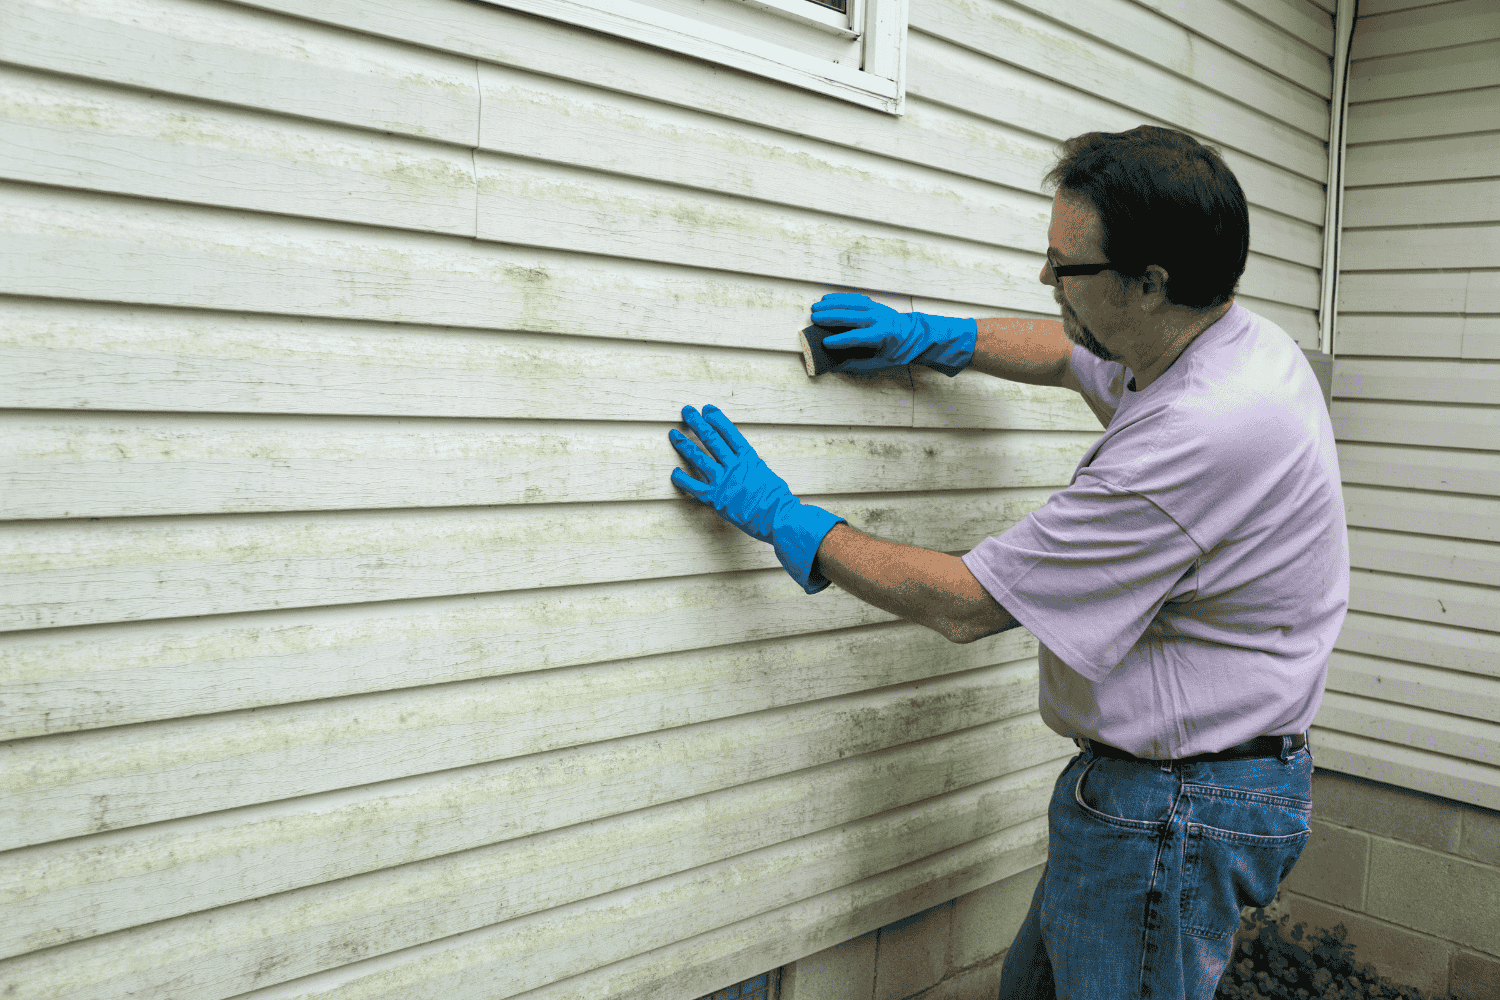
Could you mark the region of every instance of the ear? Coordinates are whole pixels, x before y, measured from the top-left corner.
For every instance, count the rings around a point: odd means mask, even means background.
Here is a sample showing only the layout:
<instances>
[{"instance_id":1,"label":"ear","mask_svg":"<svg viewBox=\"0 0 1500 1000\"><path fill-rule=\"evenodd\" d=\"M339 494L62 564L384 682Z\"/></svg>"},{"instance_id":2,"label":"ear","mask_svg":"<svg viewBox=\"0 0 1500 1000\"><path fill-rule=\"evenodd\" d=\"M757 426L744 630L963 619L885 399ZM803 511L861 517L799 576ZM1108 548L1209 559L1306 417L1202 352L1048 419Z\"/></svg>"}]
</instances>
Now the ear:
<instances>
[{"instance_id":1,"label":"ear","mask_svg":"<svg viewBox=\"0 0 1500 1000\"><path fill-rule=\"evenodd\" d=\"M1161 265L1151 264L1146 268L1139 287L1142 295L1142 308L1149 311L1160 308L1168 304L1165 291L1169 274Z\"/></svg>"}]
</instances>

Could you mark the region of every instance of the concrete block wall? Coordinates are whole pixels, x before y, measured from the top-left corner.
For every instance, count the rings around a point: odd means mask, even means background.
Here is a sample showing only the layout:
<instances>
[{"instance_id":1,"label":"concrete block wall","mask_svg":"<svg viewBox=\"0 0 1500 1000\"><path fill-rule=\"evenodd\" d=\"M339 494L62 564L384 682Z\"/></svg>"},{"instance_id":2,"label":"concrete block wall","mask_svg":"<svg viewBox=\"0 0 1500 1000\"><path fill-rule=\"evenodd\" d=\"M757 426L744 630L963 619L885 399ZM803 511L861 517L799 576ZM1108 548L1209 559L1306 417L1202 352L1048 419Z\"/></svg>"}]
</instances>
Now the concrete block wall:
<instances>
[{"instance_id":1,"label":"concrete block wall","mask_svg":"<svg viewBox=\"0 0 1500 1000\"><path fill-rule=\"evenodd\" d=\"M1002 958L1024 919L1043 868L1035 867L802 959L783 969L780 1000L991 1000L998 994Z\"/></svg>"},{"instance_id":2,"label":"concrete block wall","mask_svg":"<svg viewBox=\"0 0 1500 1000\"><path fill-rule=\"evenodd\" d=\"M1500 813L1382 783L1319 770L1313 775L1313 835L1268 913L1276 918L1289 913L1287 928L1301 922L1310 930L1330 930L1342 923L1357 962L1367 964L1396 983L1442 997L1448 989L1466 1000L1500 1000Z\"/></svg>"}]
</instances>

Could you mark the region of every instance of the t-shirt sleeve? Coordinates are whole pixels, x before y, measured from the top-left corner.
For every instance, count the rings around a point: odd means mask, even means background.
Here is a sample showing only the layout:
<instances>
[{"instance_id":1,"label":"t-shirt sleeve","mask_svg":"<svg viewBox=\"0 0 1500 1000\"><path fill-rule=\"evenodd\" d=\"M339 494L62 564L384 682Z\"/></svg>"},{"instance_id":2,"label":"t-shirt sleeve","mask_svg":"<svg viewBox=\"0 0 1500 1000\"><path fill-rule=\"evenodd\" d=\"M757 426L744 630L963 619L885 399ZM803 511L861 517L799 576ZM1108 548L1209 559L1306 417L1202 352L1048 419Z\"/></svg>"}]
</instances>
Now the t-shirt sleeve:
<instances>
[{"instance_id":1,"label":"t-shirt sleeve","mask_svg":"<svg viewBox=\"0 0 1500 1000\"><path fill-rule=\"evenodd\" d=\"M1082 472L1074 483L1001 535L988 538L962 557L966 566L991 595L1057 657L1091 681L1100 681L1124 659L1180 583L1196 574L1196 562L1203 553L1175 521L1146 497L1118 488Z\"/></svg>"}]
</instances>

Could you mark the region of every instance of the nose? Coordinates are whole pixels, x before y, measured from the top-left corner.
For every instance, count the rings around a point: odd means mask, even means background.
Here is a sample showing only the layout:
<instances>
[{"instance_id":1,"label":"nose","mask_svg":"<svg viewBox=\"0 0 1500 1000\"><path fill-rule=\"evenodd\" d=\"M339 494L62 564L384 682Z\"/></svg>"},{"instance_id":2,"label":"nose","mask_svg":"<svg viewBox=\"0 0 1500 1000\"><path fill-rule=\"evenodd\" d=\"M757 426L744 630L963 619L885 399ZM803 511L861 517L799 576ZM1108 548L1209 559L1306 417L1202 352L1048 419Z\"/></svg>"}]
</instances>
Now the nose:
<instances>
[{"instance_id":1,"label":"nose","mask_svg":"<svg viewBox=\"0 0 1500 1000\"><path fill-rule=\"evenodd\" d=\"M1050 261L1044 259L1043 265L1039 275L1040 282L1049 286L1057 286L1058 282L1051 270Z\"/></svg>"}]
</instances>

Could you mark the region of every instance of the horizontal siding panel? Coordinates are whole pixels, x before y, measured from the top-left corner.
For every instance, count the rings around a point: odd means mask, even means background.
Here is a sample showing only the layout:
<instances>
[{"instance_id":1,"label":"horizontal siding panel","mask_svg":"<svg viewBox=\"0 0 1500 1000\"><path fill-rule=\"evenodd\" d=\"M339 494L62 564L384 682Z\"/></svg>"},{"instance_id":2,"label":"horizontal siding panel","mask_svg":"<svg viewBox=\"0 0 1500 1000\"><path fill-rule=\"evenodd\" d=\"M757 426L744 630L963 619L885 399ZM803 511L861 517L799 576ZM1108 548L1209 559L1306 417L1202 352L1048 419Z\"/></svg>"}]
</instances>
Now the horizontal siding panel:
<instances>
[{"instance_id":1,"label":"horizontal siding panel","mask_svg":"<svg viewBox=\"0 0 1500 1000\"><path fill-rule=\"evenodd\" d=\"M1500 88L1488 87L1474 90L1361 103L1350 103L1347 114L1347 141L1352 144L1494 131L1500 128Z\"/></svg>"},{"instance_id":2,"label":"horizontal siding panel","mask_svg":"<svg viewBox=\"0 0 1500 1000\"><path fill-rule=\"evenodd\" d=\"M1343 231L1340 266L1352 270L1459 269L1500 261L1500 225L1483 225L1389 229L1356 229Z\"/></svg>"},{"instance_id":3,"label":"horizontal siding panel","mask_svg":"<svg viewBox=\"0 0 1500 1000\"><path fill-rule=\"evenodd\" d=\"M680 656L657 671L594 667L554 671L134 726L0 743L1 785L10 808L0 824L0 842L13 847L145 824L589 744L859 691L870 684L844 670L827 681L810 680L799 670L742 691L733 677L714 676L718 689L685 675ZM997 696L1008 696L1002 717L1018 714L1034 703L1034 693L1019 689L1026 665L1016 674L991 677ZM907 680L921 680L925 670L906 670ZM786 694L765 689L785 684Z\"/></svg>"},{"instance_id":4,"label":"horizontal siding panel","mask_svg":"<svg viewBox=\"0 0 1500 1000\"><path fill-rule=\"evenodd\" d=\"M1017 841L1008 829L909 865L725 927L522 995L518 1000L589 1000L606 995L619 1000L660 1000L664 981L687 996L772 968L835 945L1040 865L1046 857L1046 831L1040 821L1032 822L1029 836Z\"/></svg>"},{"instance_id":5,"label":"horizontal siding panel","mask_svg":"<svg viewBox=\"0 0 1500 1000\"><path fill-rule=\"evenodd\" d=\"M0 123L7 140L0 148L0 178L156 198L426 231L474 235L475 195L471 152L446 145L281 117L0 67Z\"/></svg>"},{"instance_id":6,"label":"horizontal siding panel","mask_svg":"<svg viewBox=\"0 0 1500 1000\"><path fill-rule=\"evenodd\" d=\"M1425 665L1394 662L1334 651L1329 664L1328 689L1352 696L1401 704L1421 709L1500 724L1500 678L1476 676L1437 669Z\"/></svg>"},{"instance_id":7,"label":"horizontal siding panel","mask_svg":"<svg viewBox=\"0 0 1500 1000\"><path fill-rule=\"evenodd\" d=\"M1321 177L1327 168L1324 144L1296 125L1282 123L1163 71L1122 56L1087 67L1080 64L1079 53L1090 50L1089 42L1039 20L1027 33L1028 44L1018 45L1014 29L980 15L965 16L955 7L946 18L912 31L908 38L908 91L950 106L985 114L1049 135L1072 116L1089 121L1079 130L1128 128L1143 122L1167 124L1265 159L1310 179ZM1142 105L1133 109L1107 103L1092 94L1129 94ZM974 50L1005 54L1014 65L1005 65ZM1288 90L1313 100L1306 92L1288 85ZM1032 119L1050 119L1050 124L1040 127Z\"/></svg>"},{"instance_id":8,"label":"horizontal siding panel","mask_svg":"<svg viewBox=\"0 0 1500 1000\"><path fill-rule=\"evenodd\" d=\"M1392 742L1387 742L1323 727L1314 727L1310 736L1317 767L1378 781L1491 809L1500 809L1500 769L1468 760L1435 754ZM1372 731L1385 732L1383 722Z\"/></svg>"},{"instance_id":9,"label":"horizontal siding panel","mask_svg":"<svg viewBox=\"0 0 1500 1000\"><path fill-rule=\"evenodd\" d=\"M1345 192L1343 215L1345 226L1350 229L1385 226L1436 226L1455 223L1500 222L1500 179L1431 184L1391 186L1352 189ZM1444 238L1463 235L1449 230L1440 230L1436 235ZM1473 260L1467 264L1483 264L1483 260Z\"/></svg>"},{"instance_id":10,"label":"horizontal siding panel","mask_svg":"<svg viewBox=\"0 0 1500 1000\"><path fill-rule=\"evenodd\" d=\"M1003 793L1012 818L1043 812L1055 764L1033 764L1039 753L1056 752L1057 738L1029 716L824 764L814 768L618 816L590 825L462 852L138 928L130 934L100 937L0 963L0 987L24 983L42 993L82 1000L107 1000L132 994L151 995L170 983L175 1000L211 1000L276 981L293 978L492 923L496 914L535 912L588 891L609 891L718 860L1007 774ZM537 886L534 873L548 866L563 876Z\"/></svg>"},{"instance_id":11,"label":"horizontal siding panel","mask_svg":"<svg viewBox=\"0 0 1500 1000\"><path fill-rule=\"evenodd\" d=\"M992 2L990 17L1005 19L1012 8L1020 8L1081 31L1096 42L1092 53L1101 54L1104 46L1114 47L1246 104L1277 108L1302 104L1300 97L1287 99L1282 80L1272 78L1272 74L1294 82L1316 96L1331 92L1331 74L1327 58L1309 46L1292 43L1286 32L1269 25L1227 0L1157 0L1139 5L1111 0L1091 0L1070 4L1057 0L1013 0L1007 3ZM941 16L946 0L919 0L913 15L913 24L931 8ZM1304 27L1289 17L1287 28Z\"/></svg>"},{"instance_id":12,"label":"horizontal siding panel","mask_svg":"<svg viewBox=\"0 0 1500 1000\"><path fill-rule=\"evenodd\" d=\"M1340 355L1354 354L1473 359L1500 359L1500 316L1466 315L1421 315L1341 314L1339 330ZM1484 276L1471 273L1468 284L1475 284L1474 278ZM1468 387L1460 386L1459 393L1471 391Z\"/></svg>"},{"instance_id":13,"label":"horizontal siding panel","mask_svg":"<svg viewBox=\"0 0 1500 1000\"><path fill-rule=\"evenodd\" d=\"M995 667L928 681L522 757L156 824L15 849L0 855L0 898L15 918L0 929L0 954L8 956L128 927L494 843L568 827L994 721L1015 695L994 686Z\"/></svg>"},{"instance_id":14,"label":"horizontal siding panel","mask_svg":"<svg viewBox=\"0 0 1500 1000\"><path fill-rule=\"evenodd\" d=\"M0 474L8 484L0 514L15 519L358 509L643 500L696 502L670 481L680 459L666 433L683 422L678 413L662 413L658 422L514 422L166 414L119 416L58 412L41 416L0 414ZM772 430L741 421L741 429L796 494L1007 488L1065 483L1095 435L1083 432L954 432L869 428L847 431Z\"/></svg>"},{"instance_id":15,"label":"horizontal siding panel","mask_svg":"<svg viewBox=\"0 0 1500 1000\"><path fill-rule=\"evenodd\" d=\"M1342 357L1335 360L1337 395L1347 399L1396 400L1419 402L1440 400L1447 404L1500 405L1500 366L1481 361L1387 359ZM1426 336L1425 322L1418 320L1411 323L1410 334L1414 337ZM1455 324L1441 324L1444 330Z\"/></svg>"},{"instance_id":16,"label":"horizontal siding panel","mask_svg":"<svg viewBox=\"0 0 1500 1000\"><path fill-rule=\"evenodd\" d=\"M0 585L0 628L31 629L498 592L780 567L771 547L731 528L703 505L648 502L579 509L574 506L364 512L16 523L0 534L0 562L9 567ZM859 526L877 527L881 538L943 552L971 548L988 535L999 535L1049 499L1050 487L941 496L857 495L808 498ZM945 517L933 519L934 504L944 506Z\"/></svg>"},{"instance_id":17,"label":"horizontal siding panel","mask_svg":"<svg viewBox=\"0 0 1500 1000\"><path fill-rule=\"evenodd\" d=\"M1357 61L1350 68L1350 94L1357 94L1360 102L1439 93L1500 85L1500 39L1436 50L1407 53Z\"/></svg>"},{"instance_id":18,"label":"horizontal siding panel","mask_svg":"<svg viewBox=\"0 0 1500 1000\"><path fill-rule=\"evenodd\" d=\"M1039 840L1041 818L1010 827L1002 805L992 794L1007 778L990 785L776 846L582 903L444 940L422 948L245 995L245 1000L336 998L343 1000L471 998L476 1000L548 985L730 924L968 844L977 845L992 837L1004 837L1017 852Z\"/></svg>"},{"instance_id":19,"label":"horizontal siding panel","mask_svg":"<svg viewBox=\"0 0 1500 1000\"><path fill-rule=\"evenodd\" d=\"M1481 542L1500 543L1500 498L1392 490L1346 485L1344 489L1347 521L1350 528L1363 528L1432 534L1429 529L1437 526L1448 539L1467 539Z\"/></svg>"},{"instance_id":20,"label":"horizontal siding panel","mask_svg":"<svg viewBox=\"0 0 1500 1000\"><path fill-rule=\"evenodd\" d=\"M1482 316L1470 316L1464 317L1464 342L1461 356L1467 358L1500 359L1500 315Z\"/></svg>"},{"instance_id":21,"label":"horizontal siding panel","mask_svg":"<svg viewBox=\"0 0 1500 1000\"><path fill-rule=\"evenodd\" d=\"M859 287L894 289L941 298L973 298L1040 311L1052 297L1037 280L1046 246L1040 243L1027 253L789 208L773 209L715 192L687 191L654 183L481 153L476 155L479 199L477 224L479 239L738 272Z\"/></svg>"},{"instance_id":22,"label":"horizontal siding panel","mask_svg":"<svg viewBox=\"0 0 1500 1000\"><path fill-rule=\"evenodd\" d=\"M479 98L473 65L463 59L312 23L207 0L19 0L7 10L7 29L0 41L0 61L140 88L471 146L477 133Z\"/></svg>"},{"instance_id":23,"label":"horizontal siding panel","mask_svg":"<svg viewBox=\"0 0 1500 1000\"><path fill-rule=\"evenodd\" d=\"M1380 733L1382 738L1411 748L1471 761L1493 767L1500 767L1500 725L1386 701L1380 701L1328 691L1314 724L1321 727L1354 734Z\"/></svg>"},{"instance_id":24,"label":"horizontal siding panel","mask_svg":"<svg viewBox=\"0 0 1500 1000\"><path fill-rule=\"evenodd\" d=\"M1338 288L1339 310L1366 313L1380 312L1395 313L1461 313L1466 311L1467 297L1472 275L1464 272L1437 272L1405 271L1390 273L1367 273L1340 271Z\"/></svg>"},{"instance_id":25,"label":"horizontal siding panel","mask_svg":"<svg viewBox=\"0 0 1500 1000\"><path fill-rule=\"evenodd\" d=\"M666 654L708 656L701 648L758 643L887 621L920 637L898 640L885 630L817 640L806 656L833 656L847 645L861 656L877 656L873 643L918 643L923 655L950 655L947 642L925 627L910 625L833 587L813 601L778 570L363 606L38 631L0 636L0 654L7 673L6 736L21 737L476 679L575 665ZM986 646L1013 656L1036 655L1035 639L1019 628L986 640ZM758 657L761 646L746 650L722 649L723 655ZM538 646L535 635L544 627L549 641Z\"/></svg>"},{"instance_id":26,"label":"horizontal siding panel","mask_svg":"<svg viewBox=\"0 0 1500 1000\"><path fill-rule=\"evenodd\" d=\"M1445 0L1361 0L1358 12L1360 16L1371 16L1418 7L1429 6L1435 3L1445 2ZM1334 0L1325 0L1330 5L1334 4Z\"/></svg>"},{"instance_id":27,"label":"horizontal siding panel","mask_svg":"<svg viewBox=\"0 0 1500 1000\"><path fill-rule=\"evenodd\" d=\"M250 214L13 185L0 193L0 293L290 315L613 337L685 344L755 346L788 351L808 319L810 304L835 287L539 249L521 249L455 237ZM1027 296L1043 312L1056 315L1056 305L1040 283L1029 282Z\"/></svg>"},{"instance_id":28,"label":"horizontal siding panel","mask_svg":"<svg viewBox=\"0 0 1500 1000\"><path fill-rule=\"evenodd\" d=\"M484 106L505 110L482 118L480 145L485 149L534 160L549 171L558 163L700 189L764 203L743 206L750 211L771 211L766 205L785 205L830 215L1032 251L1044 249L1051 199L1038 190L1046 167L1039 157L1011 180L1025 183L1021 191L817 140L599 89L486 64L479 67Z\"/></svg>"},{"instance_id":29,"label":"horizontal siding panel","mask_svg":"<svg viewBox=\"0 0 1500 1000\"><path fill-rule=\"evenodd\" d=\"M1451 359L1463 357L1465 316L1459 315L1385 314L1347 313L1339 311L1337 332L1337 356L1334 361L1333 392L1335 396L1344 395L1342 384L1344 365L1354 364L1354 356L1385 355L1400 358L1403 366L1413 357ZM1354 369L1356 385L1348 394L1355 397L1368 395L1360 389L1369 377L1365 369ZM1381 376L1372 391L1386 391L1399 394L1402 390Z\"/></svg>"},{"instance_id":30,"label":"horizontal siding panel","mask_svg":"<svg viewBox=\"0 0 1500 1000\"><path fill-rule=\"evenodd\" d=\"M1289 306L1313 309L1318 305L1319 281L1317 270L1311 267L1284 261L1252 252L1248 258L1245 271L1237 288L1249 297L1273 301Z\"/></svg>"},{"instance_id":31,"label":"horizontal siding panel","mask_svg":"<svg viewBox=\"0 0 1500 1000\"><path fill-rule=\"evenodd\" d=\"M1396 534L1385 531L1351 528L1349 534L1352 564L1358 568L1481 586L1500 587L1500 544L1440 537L1429 534ZM1413 525L1408 530L1414 531L1419 526Z\"/></svg>"},{"instance_id":32,"label":"horizontal siding panel","mask_svg":"<svg viewBox=\"0 0 1500 1000\"><path fill-rule=\"evenodd\" d=\"M1251 252L1321 269L1322 242L1321 227L1274 211L1261 210L1252 206L1249 210Z\"/></svg>"},{"instance_id":33,"label":"horizontal siding panel","mask_svg":"<svg viewBox=\"0 0 1500 1000\"><path fill-rule=\"evenodd\" d=\"M1301 346L1309 348L1317 348L1319 341L1319 330L1316 311L1312 309L1288 305L1237 293L1235 297L1236 301L1251 311L1277 324Z\"/></svg>"},{"instance_id":34,"label":"horizontal siding panel","mask_svg":"<svg viewBox=\"0 0 1500 1000\"><path fill-rule=\"evenodd\" d=\"M1251 11L1267 22L1293 35L1326 56L1331 56L1334 49L1333 17L1331 13L1335 6L1335 0L1323 0L1317 4L1310 0L1237 0L1236 6ZM1149 5L1161 10L1162 0L1145 0ZM1187 5L1191 0L1174 0L1178 4Z\"/></svg>"},{"instance_id":35,"label":"horizontal siding panel","mask_svg":"<svg viewBox=\"0 0 1500 1000\"><path fill-rule=\"evenodd\" d=\"M1443 579L1401 575L1355 568L1351 582L1350 610L1359 610L1463 628L1483 629L1489 627L1500 614L1500 592L1492 586L1464 584Z\"/></svg>"},{"instance_id":36,"label":"horizontal siding panel","mask_svg":"<svg viewBox=\"0 0 1500 1000\"><path fill-rule=\"evenodd\" d=\"M1332 407L1333 420L1339 441L1355 441L1418 445L1434 448L1463 448L1495 450L1500 438L1500 409L1434 403L1430 404L1357 400L1334 400Z\"/></svg>"},{"instance_id":37,"label":"horizontal siding panel","mask_svg":"<svg viewBox=\"0 0 1500 1000\"><path fill-rule=\"evenodd\" d=\"M1473 675L1485 678L1500 679L1500 633L1466 629L1351 610L1337 642L1338 650Z\"/></svg>"},{"instance_id":38,"label":"horizontal siding panel","mask_svg":"<svg viewBox=\"0 0 1500 1000\"><path fill-rule=\"evenodd\" d=\"M1500 132L1437 138L1424 138L1362 146L1350 146L1346 153L1346 181L1350 188L1346 195L1352 194L1355 186L1381 184L1413 184L1421 182L1487 177L1496 175L1493 151L1500 138Z\"/></svg>"},{"instance_id":39,"label":"horizontal siding panel","mask_svg":"<svg viewBox=\"0 0 1500 1000\"><path fill-rule=\"evenodd\" d=\"M1378 56L1451 46L1477 41L1500 38L1500 11L1491 0L1455 0L1420 8L1376 14L1360 9L1351 49L1351 57L1356 60Z\"/></svg>"},{"instance_id":40,"label":"horizontal siding panel","mask_svg":"<svg viewBox=\"0 0 1500 1000\"><path fill-rule=\"evenodd\" d=\"M1354 484L1415 489L1485 496L1500 495L1500 470L1496 469L1493 451L1467 451L1357 443L1340 441L1337 447L1339 464L1345 485Z\"/></svg>"}]
</instances>

